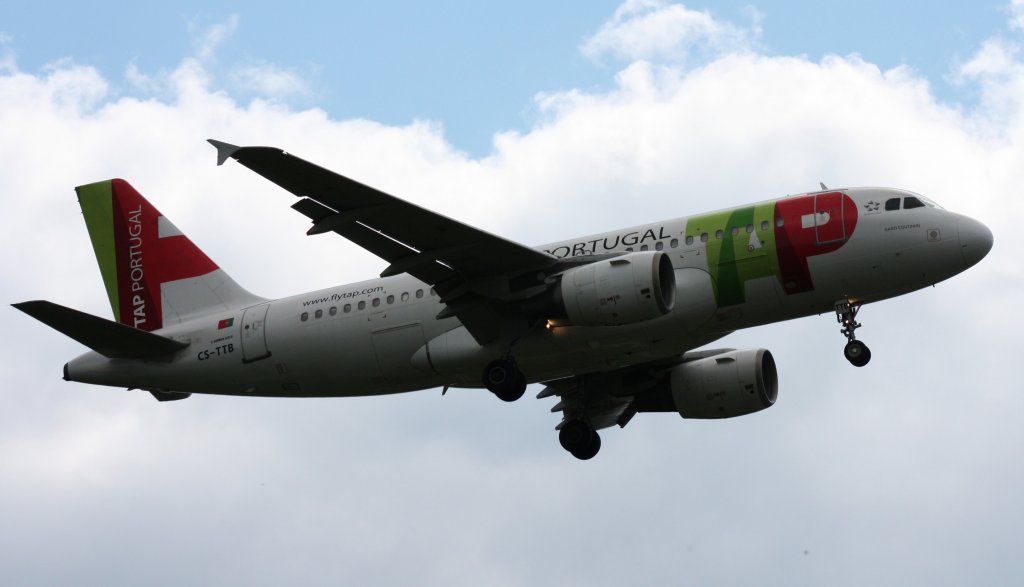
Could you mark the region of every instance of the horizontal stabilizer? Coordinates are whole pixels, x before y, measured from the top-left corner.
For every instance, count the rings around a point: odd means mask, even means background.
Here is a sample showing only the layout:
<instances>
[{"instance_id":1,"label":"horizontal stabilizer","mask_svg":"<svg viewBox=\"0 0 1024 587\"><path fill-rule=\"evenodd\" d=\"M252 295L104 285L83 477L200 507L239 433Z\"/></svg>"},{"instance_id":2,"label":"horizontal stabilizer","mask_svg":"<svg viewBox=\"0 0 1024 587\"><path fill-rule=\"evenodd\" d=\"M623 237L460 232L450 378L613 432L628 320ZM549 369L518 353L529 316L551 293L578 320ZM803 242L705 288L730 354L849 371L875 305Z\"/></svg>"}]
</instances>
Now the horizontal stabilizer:
<instances>
[{"instance_id":1,"label":"horizontal stabilizer","mask_svg":"<svg viewBox=\"0 0 1024 587\"><path fill-rule=\"evenodd\" d=\"M188 344L85 313L47 301L36 300L13 304L14 307L44 323L106 357L114 359L138 359L153 358L170 354L188 346Z\"/></svg>"}]
</instances>

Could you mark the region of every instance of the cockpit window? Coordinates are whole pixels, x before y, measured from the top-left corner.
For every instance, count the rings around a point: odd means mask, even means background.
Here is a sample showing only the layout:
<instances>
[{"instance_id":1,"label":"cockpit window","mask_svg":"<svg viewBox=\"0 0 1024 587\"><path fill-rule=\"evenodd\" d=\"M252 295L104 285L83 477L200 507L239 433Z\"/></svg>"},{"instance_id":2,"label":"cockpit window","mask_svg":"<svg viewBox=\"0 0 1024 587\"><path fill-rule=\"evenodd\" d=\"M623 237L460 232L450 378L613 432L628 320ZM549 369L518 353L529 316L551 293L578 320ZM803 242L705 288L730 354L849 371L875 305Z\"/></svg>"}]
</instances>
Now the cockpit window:
<instances>
[{"instance_id":1,"label":"cockpit window","mask_svg":"<svg viewBox=\"0 0 1024 587\"><path fill-rule=\"evenodd\" d=\"M891 198L886 201L885 206L885 210L887 211L900 210L900 202L901 202L900 198Z\"/></svg>"},{"instance_id":2,"label":"cockpit window","mask_svg":"<svg viewBox=\"0 0 1024 587\"><path fill-rule=\"evenodd\" d=\"M910 209L914 208L925 207L925 204L921 200L916 197L905 197L903 204L904 209Z\"/></svg>"}]
</instances>

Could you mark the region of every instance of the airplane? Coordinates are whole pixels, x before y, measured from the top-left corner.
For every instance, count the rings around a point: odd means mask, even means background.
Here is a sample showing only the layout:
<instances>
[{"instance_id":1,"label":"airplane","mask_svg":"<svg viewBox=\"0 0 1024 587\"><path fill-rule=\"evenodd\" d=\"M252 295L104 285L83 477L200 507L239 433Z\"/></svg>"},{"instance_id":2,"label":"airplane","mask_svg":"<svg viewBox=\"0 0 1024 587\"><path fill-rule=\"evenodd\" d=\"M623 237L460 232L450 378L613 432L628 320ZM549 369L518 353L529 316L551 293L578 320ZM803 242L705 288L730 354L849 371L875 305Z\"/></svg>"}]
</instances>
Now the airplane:
<instances>
[{"instance_id":1,"label":"airplane","mask_svg":"<svg viewBox=\"0 0 1024 587\"><path fill-rule=\"evenodd\" d=\"M245 290L126 181L115 179L79 186L76 191L113 312L115 322L39 299L13 306L92 349L63 365L64 380L148 391L159 401L182 400L193 393L243 396L328 397L388 394L435 388L485 388L505 402L520 399L529 383L544 383L538 398L558 397L551 411L563 413L557 429L561 446L581 461L595 457L601 446L600 429L625 426L639 412L677 412L684 418L712 419L742 416L773 406L778 396L777 366L769 349L701 348L739 329L834 311L845 340L844 356L859 368L871 359L870 349L855 336L861 306L934 285L980 262L993 246L993 233L981 222L947 210L922 195L899 189L868 187L820 190L723 210L528 247L414 205L272 147L240 147L211 139L219 166L232 159L298 197L291 207L311 220L309 236L334 232L388 262L378 278L269 301Z\"/></svg>"}]
</instances>

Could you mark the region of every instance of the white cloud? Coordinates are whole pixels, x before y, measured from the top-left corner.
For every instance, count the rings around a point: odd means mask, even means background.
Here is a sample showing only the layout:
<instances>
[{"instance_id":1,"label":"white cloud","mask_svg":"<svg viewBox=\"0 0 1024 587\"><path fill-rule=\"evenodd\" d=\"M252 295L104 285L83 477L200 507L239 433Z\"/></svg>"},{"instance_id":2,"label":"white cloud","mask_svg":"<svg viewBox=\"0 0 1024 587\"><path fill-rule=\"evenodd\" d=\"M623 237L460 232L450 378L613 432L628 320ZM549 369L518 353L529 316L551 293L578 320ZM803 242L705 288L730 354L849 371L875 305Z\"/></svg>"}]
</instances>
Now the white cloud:
<instances>
[{"instance_id":1,"label":"white cloud","mask_svg":"<svg viewBox=\"0 0 1024 587\"><path fill-rule=\"evenodd\" d=\"M275 64L257 60L239 64L233 64L223 69L214 67L217 51L237 30L240 19L236 13L222 22L202 28L195 20L188 26L192 35L193 54L183 59L173 70L148 73L142 72L134 62L128 64L123 77L130 95L145 96L168 100L180 98L182 94L211 91L221 87L256 100L266 99L278 101L296 97L309 97L310 89L306 79L295 70L283 68Z\"/></svg>"},{"instance_id":2,"label":"white cloud","mask_svg":"<svg viewBox=\"0 0 1024 587\"><path fill-rule=\"evenodd\" d=\"M1010 24L1011 28L1019 30L1024 30L1024 0L1011 0L1011 15Z\"/></svg>"},{"instance_id":3,"label":"white cloud","mask_svg":"<svg viewBox=\"0 0 1024 587\"><path fill-rule=\"evenodd\" d=\"M261 96L276 98L283 98L295 95L305 95L310 91L305 80L295 72L289 71L269 63L256 63L239 68L231 72L231 78L235 85L244 91L256 93Z\"/></svg>"},{"instance_id":4,"label":"white cloud","mask_svg":"<svg viewBox=\"0 0 1024 587\"><path fill-rule=\"evenodd\" d=\"M128 83L133 94L150 95L157 95L162 89L159 79L140 70L134 60L126 67L124 75L125 81Z\"/></svg>"},{"instance_id":5,"label":"white cloud","mask_svg":"<svg viewBox=\"0 0 1024 587\"><path fill-rule=\"evenodd\" d=\"M130 84L156 78L172 89L159 97L119 95L95 69L66 61L38 74L0 71L0 185L3 294L8 301L45 297L103 316L110 312L71 187L107 177L125 176L242 284L263 295L279 296L374 276L384 264L338 238L303 236L309 222L288 208L293 198L235 163L217 167L205 138L276 146L422 205L524 243L537 243L812 189L817 185L883 184L914 189L992 226L996 248L979 266L939 287L865 308L861 333L875 352L871 366L857 371L846 365L831 315L736 332L726 344L770 347L779 361L783 386L777 407L732 421L696 422L641 414L624 431L610 430L599 458L579 464L557 447L547 403L527 398L511 406L471 391L338 400L271 400L207 397L160 405L143 393L62 383L59 366L82 348L11 309L3 314L5 367L0 394L0 583L207 584L239 583L596 584L691 582L697 584L1002 584L1024 577L1015 549L1024 476L1013 451L1024 443L1014 352L1023 322L1016 308L1024 282L1014 237L1024 203L1015 193L1024 180L1024 72L1017 52L987 43L965 67L963 80L984 94L978 109L942 104L910 68L883 70L857 57L766 57L740 44L698 67L639 62L711 35L679 28L678 36L638 50L628 36L604 53L630 57L610 91L569 90L541 96L542 122L525 132L497 135L493 154L473 160L447 143L437 122L392 126L366 120L336 120L320 109L296 110L262 99L243 104L219 87L201 49L164 77L127 69ZM674 14L671 4L628 2L603 30L611 30L639 14Z\"/></svg>"},{"instance_id":6,"label":"white cloud","mask_svg":"<svg viewBox=\"0 0 1024 587\"><path fill-rule=\"evenodd\" d=\"M696 11L665 0L628 0L615 11L615 15L581 46L582 53L594 59L609 55L624 60L681 60L693 53L712 55L751 49L760 38L760 15L752 11L753 21L750 27L745 28L716 19L707 11Z\"/></svg>"},{"instance_id":7,"label":"white cloud","mask_svg":"<svg viewBox=\"0 0 1024 587\"><path fill-rule=\"evenodd\" d=\"M232 14L223 22L203 28L194 20L188 27L194 35L192 42L195 52L195 56L202 61L206 61L212 58L219 47L234 34L238 27L240 19L238 14Z\"/></svg>"},{"instance_id":8,"label":"white cloud","mask_svg":"<svg viewBox=\"0 0 1024 587\"><path fill-rule=\"evenodd\" d=\"M17 69L16 60L13 50L8 46L13 42L13 37L4 31L0 31L0 72L7 73L14 73Z\"/></svg>"}]
</instances>

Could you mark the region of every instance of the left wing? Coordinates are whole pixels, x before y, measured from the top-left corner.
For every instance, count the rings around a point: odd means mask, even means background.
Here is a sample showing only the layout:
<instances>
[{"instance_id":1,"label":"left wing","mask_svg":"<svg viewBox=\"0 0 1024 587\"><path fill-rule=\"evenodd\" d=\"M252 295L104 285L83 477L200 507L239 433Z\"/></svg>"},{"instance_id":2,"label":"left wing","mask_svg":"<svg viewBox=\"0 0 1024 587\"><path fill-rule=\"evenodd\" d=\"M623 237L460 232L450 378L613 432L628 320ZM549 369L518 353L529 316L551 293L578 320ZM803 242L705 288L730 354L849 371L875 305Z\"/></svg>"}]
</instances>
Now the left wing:
<instances>
[{"instance_id":1,"label":"left wing","mask_svg":"<svg viewBox=\"0 0 1024 587\"><path fill-rule=\"evenodd\" d=\"M272 147L240 147L210 139L218 151L218 165L230 157L302 199L291 206L314 221L309 235L333 231L389 262L389 266L381 273L382 277L406 272L433 286L447 306L441 317L453 315L459 318L478 342L483 344L497 337L501 311L499 304L516 298L516 277L550 269L559 263L558 258L470 226L389 195ZM537 280L527 279L527 285L538 285Z\"/></svg>"}]
</instances>

